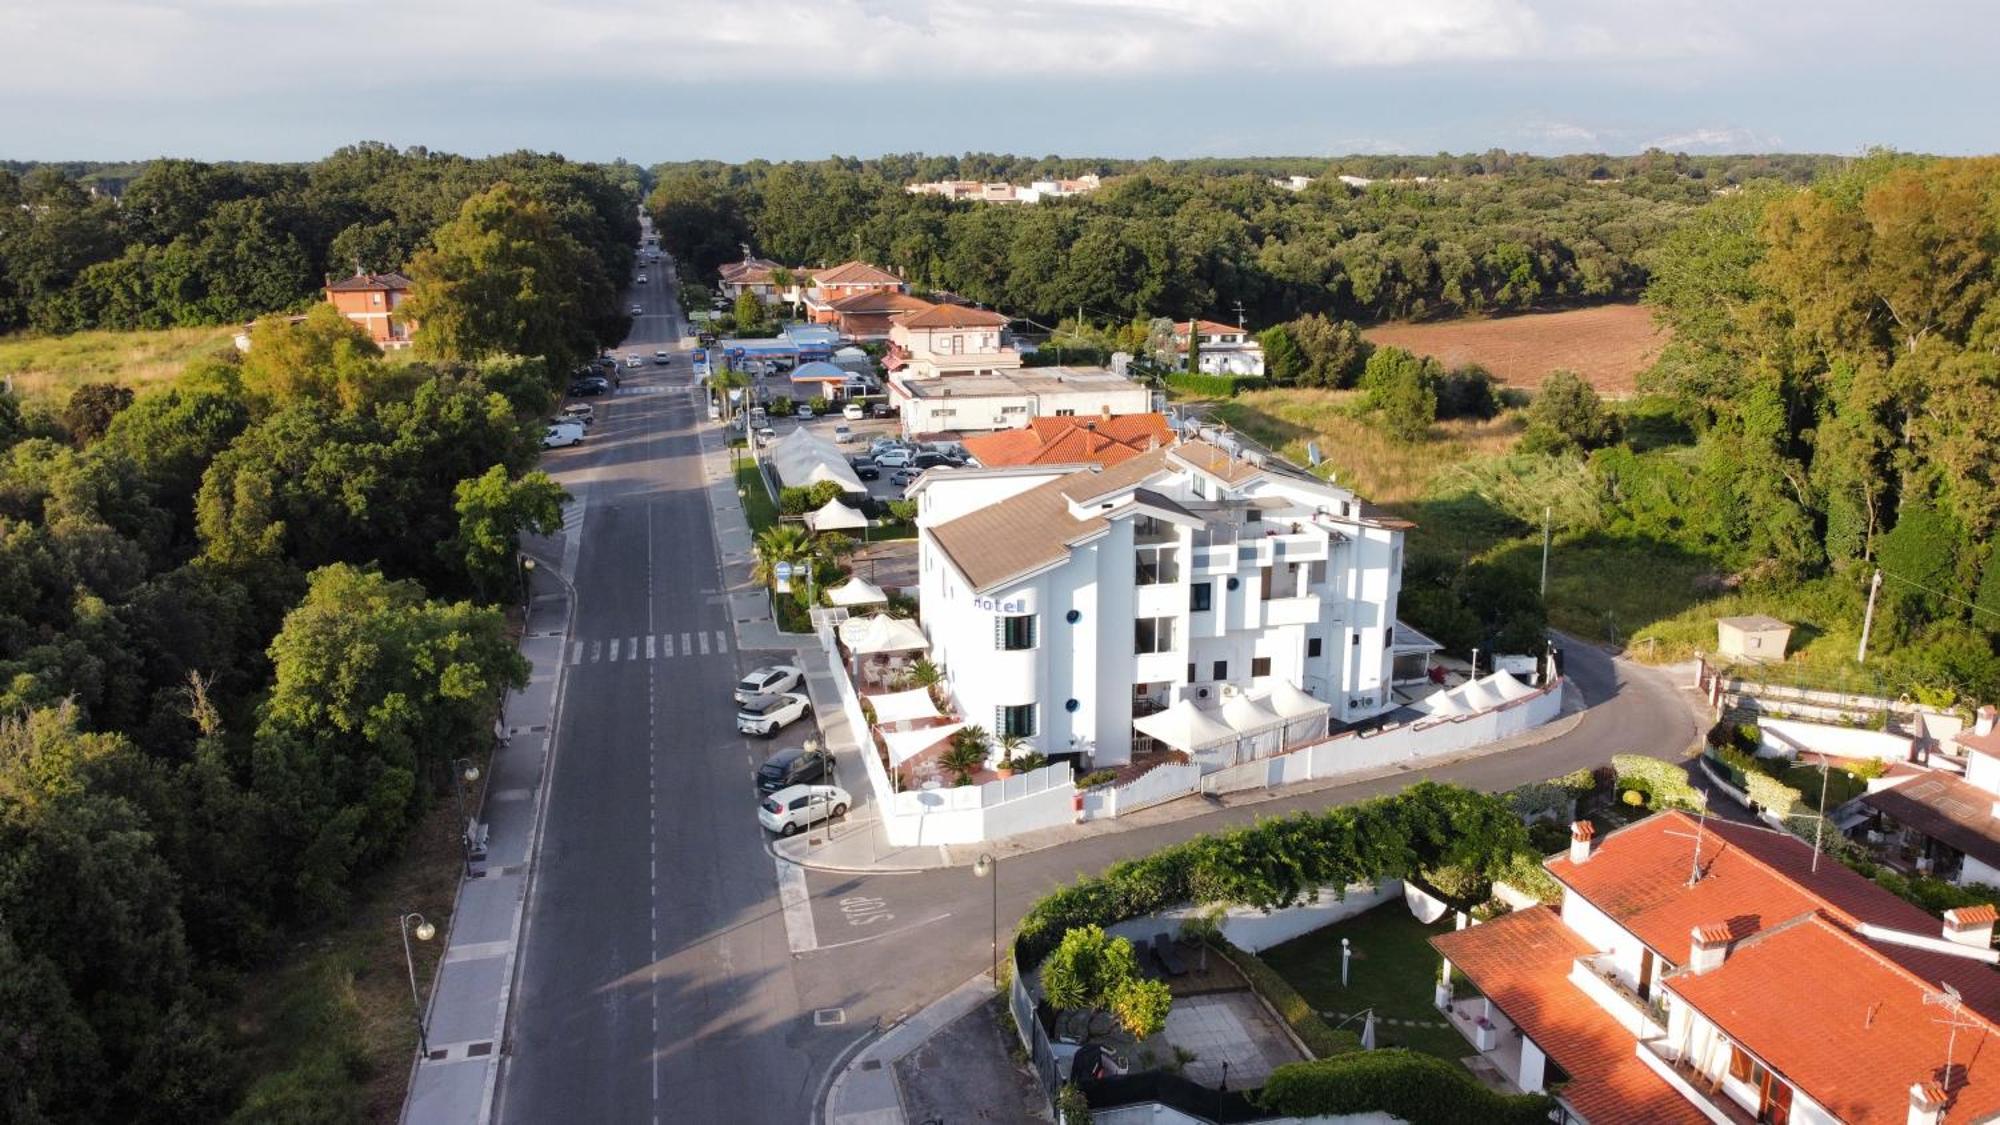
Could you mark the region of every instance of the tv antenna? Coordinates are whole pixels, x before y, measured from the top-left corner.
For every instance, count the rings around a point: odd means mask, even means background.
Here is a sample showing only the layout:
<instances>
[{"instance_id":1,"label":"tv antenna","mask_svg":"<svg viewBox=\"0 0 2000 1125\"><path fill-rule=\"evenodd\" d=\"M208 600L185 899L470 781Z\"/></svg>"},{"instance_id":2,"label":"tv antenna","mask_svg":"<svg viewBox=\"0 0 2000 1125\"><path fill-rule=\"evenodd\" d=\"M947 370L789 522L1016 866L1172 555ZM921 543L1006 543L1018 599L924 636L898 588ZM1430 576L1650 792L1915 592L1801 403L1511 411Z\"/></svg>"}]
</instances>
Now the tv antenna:
<instances>
[{"instance_id":1,"label":"tv antenna","mask_svg":"<svg viewBox=\"0 0 2000 1125\"><path fill-rule=\"evenodd\" d=\"M1939 991L1926 990L1923 995L1923 1005L1942 1007L1948 1012L1945 1018L1930 1021L1948 1027L1947 1055L1939 1086L1949 1095L1954 1086L1956 1036L1961 1029L1976 1030L1980 1023L1964 1014L1962 997L1958 989L1948 983L1941 982Z\"/></svg>"},{"instance_id":2,"label":"tv antenna","mask_svg":"<svg viewBox=\"0 0 2000 1125\"><path fill-rule=\"evenodd\" d=\"M1690 873L1686 886L1691 887L1698 883L1704 873L1702 866L1702 850L1705 839L1705 827L1707 794L1697 790L1695 796L1698 816L1697 831L1692 834L1681 832L1667 831L1666 835L1692 839L1694 844Z\"/></svg>"}]
</instances>

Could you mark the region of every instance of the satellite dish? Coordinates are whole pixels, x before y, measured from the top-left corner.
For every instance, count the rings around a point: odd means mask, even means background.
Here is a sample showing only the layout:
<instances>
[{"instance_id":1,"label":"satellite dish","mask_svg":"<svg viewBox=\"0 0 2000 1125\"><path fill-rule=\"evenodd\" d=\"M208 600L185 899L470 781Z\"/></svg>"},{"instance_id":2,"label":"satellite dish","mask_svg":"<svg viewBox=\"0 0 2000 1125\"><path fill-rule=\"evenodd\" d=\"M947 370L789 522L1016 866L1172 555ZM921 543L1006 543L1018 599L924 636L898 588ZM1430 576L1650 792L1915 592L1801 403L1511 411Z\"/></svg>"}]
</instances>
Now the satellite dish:
<instances>
[{"instance_id":1,"label":"satellite dish","mask_svg":"<svg viewBox=\"0 0 2000 1125\"><path fill-rule=\"evenodd\" d=\"M1322 462L1323 457L1317 441L1312 441L1307 444L1306 451L1308 459L1310 465L1316 467Z\"/></svg>"}]
</instances>

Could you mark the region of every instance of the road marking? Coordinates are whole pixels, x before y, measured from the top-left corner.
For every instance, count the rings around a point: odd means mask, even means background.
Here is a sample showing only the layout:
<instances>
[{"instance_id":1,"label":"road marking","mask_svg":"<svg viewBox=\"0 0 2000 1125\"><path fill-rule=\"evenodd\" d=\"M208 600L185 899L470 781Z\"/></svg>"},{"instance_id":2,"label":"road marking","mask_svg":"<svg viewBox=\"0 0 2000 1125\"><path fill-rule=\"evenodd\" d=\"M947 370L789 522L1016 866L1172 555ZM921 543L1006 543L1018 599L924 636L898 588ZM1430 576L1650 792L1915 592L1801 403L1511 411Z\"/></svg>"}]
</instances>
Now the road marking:
<instances>
[{"instance_id":1,"label":"road marking","mask_svg":"<svg viewBox=\"0 0 2000 1125\"><path fill-rule=\"evenodd\" d=\"M709 642L707 633L698 633L696 635L699 642L700 651L701 655L705 656L709 654Z\"/></svg>"},{"instance_id":2,"label":"road marking","mask_svg":"<svg viewBox=\"0 0 2000 1125\"><path fill-rule=\"evenodd\" d=\"M627 640L627 648L631 659L637 660L639 650L638 637L629 637Z\"/></svg>"},{"instance_id":3,"label":"road marking","mask_svg":"<svg viewBox=\"0 0 2000 1125\"><path fill-rule=\"evenodd\" d=\"M656 638L649 633L646 638L646 659L650 661L656 658L655 643Z\"/></svg>"},{"instance_id":4,"label":"road marking","mask_svg":"<svg viewBox=\"0 0 2000 1125\"><path fill-rule=\"evenodd\" d=\"M717 652L728 652L725 634L722 630L715 631Z\"/></svg>"},{"instance_id":5,"label":"road marking","mask_svg":"<svg viewBox=\"0 0 2000 1125\"><path fill-rule=\"evenodd\" d=\"M673 636L670 632L669 634L661 634L659 638L661 643L662 653L664 658L672 658L674 655L674 645Z\"/></svg>"},{"instance_id":6,"label":"road marking","mask_svg":"<svg viewBox=\"0 0 2000 1125\"><path fill-rule=\"evenodd\" d=\"M601 641L593 641L592 645L590 659L591 663L598 663L601 657L603 645Z\"/></svg>"},{"instance_id":7,"label":"road marking","mask_svg":"<svg viewBox=\"0 0 2000 1125\"><path fill-rule=\"evenodd\" d=\"M810 952L818 947L804 869L781 859L775 859L778 886L790 949L795 954Z\"/></svg>"},{"instance_id":8,"label":"road marking","mask_svg":"<svg viewBox=\"0 0 2000 1125\"><path fill-rule=\"evenodd\" d=\"M952 915L948 912L900 928L846 941L817 946L815 951L827 951L879 940L888 937L907 933L915 929L947 919Z\"/></svg>"},{"instance_id":9,"label":"road marking","mask_svg":"<svg viewBox=\"0 0 2000 1125\"><path fill-rule=\"evenodd\" d=\"M584 642L578 641L573 643L570 661L570 665L575 665L580 664L583 656Z\"/></svg>"},{"instance_id":10,"label":"road marking","mask_svg":"<svg viewBox=\"0 0 2000 1125\"><path fill-rule=\"evenodd\" d=\"M488 959L506 954L513 944L505 939L486 942L454 944L445 955L444 961L450 963L472 960Z\"/></svg>"},{"instance_id":11,"label":"road marking","mask_svg":"<svg viewBox=\"0 0 2000 1125\"><path fill-rule=\"evenodd\" d=\"M683 632L680 636L680 642L681 650L684 655L691 655L693 651L690 633Z\"/></svg>"},{"instance_id":12,"label":"road marking","mask_svg":"<svg viewBox=\"0 0 2000 1125\"><path fill-rule=\"evenodd\" d=\"M619 658L619 640L615 638L610 641L608 657L609 662L616 662Z\"/></svg>"}]
</instances>

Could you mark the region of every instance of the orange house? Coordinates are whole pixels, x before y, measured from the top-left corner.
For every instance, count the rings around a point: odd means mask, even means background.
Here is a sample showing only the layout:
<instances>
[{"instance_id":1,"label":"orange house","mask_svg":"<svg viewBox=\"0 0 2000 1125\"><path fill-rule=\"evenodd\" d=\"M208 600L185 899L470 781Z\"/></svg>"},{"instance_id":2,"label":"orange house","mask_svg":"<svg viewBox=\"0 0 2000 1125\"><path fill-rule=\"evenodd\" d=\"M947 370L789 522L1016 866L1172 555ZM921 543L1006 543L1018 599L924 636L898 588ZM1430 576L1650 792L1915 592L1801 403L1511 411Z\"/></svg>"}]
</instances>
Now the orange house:
<instances>
[{"instance_id":1,"label":"orange house","mask_svg":"<svg viewBox=\"0 0 2000 1125\"><path fill-rule=\"evenodd\" d=\"M363 328L374 342L386 349L408 348L417 325L398 322L391 314L409 298L412 285L411 279L396 272L378 274L357 272L354 276L330 283L325 288L326 298L348 319Z\"/></svg>"}]
</instances>

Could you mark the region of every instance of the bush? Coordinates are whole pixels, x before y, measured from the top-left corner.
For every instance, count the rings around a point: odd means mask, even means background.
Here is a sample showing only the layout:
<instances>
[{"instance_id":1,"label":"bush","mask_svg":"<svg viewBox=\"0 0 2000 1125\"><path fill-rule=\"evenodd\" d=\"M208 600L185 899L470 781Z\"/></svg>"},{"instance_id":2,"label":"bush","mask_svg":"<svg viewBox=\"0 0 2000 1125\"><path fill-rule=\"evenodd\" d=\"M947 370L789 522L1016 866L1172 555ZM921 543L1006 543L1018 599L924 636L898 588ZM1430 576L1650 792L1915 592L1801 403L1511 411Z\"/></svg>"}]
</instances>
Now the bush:
<instances>
[{"instance_id":1,"label":"bush","mask_svg":"<svg viewBox=\"0 0 2000 1125\"><path fill-rule=\"evenodd\" d=\"M829 400L822 396L814 396L804 405L807 412L814 416L826 415L832 407Z\"/></svg>"},{"instance_id":2,"label":"bush","mask_svg":"<svg viewBox=\"0 0 2000 1125\"><path fill-rule=\"evenodd\" d=\"M1547 1095L1502 1095L1485 1088L1455 1063L1397 1047L1281 1066L1274 1071L1254 1100L1272 1113L1304 1118L1377 1112L1414 1122L1474 1121L1496 1125L1540 1125L1548 1120L1556 1102Z\"/></svg>"},{"instance_id":3,"label":"bush","mask_svg":"<svg viewBox=\"0 0 2000 1125\"><path fill-rule=\"evenodd\" d=\"M1702 806L1702 794L1690 783L1683 769L1677 764L1640 755L1618 754L1612 757L1612 764L1617 776L1616 786L1622 792L1629 789L1637 789L1651 797L1655 806L1693 810Z\"/></svg>"},{"instance_id":4,"label":"bush","mask_svg":"<svg viewBox=\"0 0 2000 1125\"><path fill-rule=\"evenodd\" d=\"M1310 1005L1283 977L1254 954L1217 937L1212 943L1244 976L1255 990L1277 1011L1315 1058L1328 1058L1360 1050L1359 1034L1345 1029L1336 1030L1329 1026Z\"/></svg>"},{"instance_id":5,"label":"bush","mask_svg":"<svg viewBox=\"0 0 2000 1125\"><path fill-rule=\"evenodd\" d=\"M1059 1125L1091 1125L1093 1120L1087 1098L1081 1090L1073 1084L1065 1083L1060 1089L1055 1100Z\"/></svg>"},{"instance_id":6,"label":"bush","mask_svg":"<svg viewBox=\"0 0 2000 1125\"><path fill-rule=\"evenodd\" d=\"M1244 391L1260 389L1267 385L1266 379L1254 376L1231 376L1176 372L1165 375L1165 381L1168 386L1182 393L1199 397L1228 398Z\"/></svg>"},{"instance_id":7,"label":"bush","mask_svg":"<svg viewBox=\"0 0 2000 1125\"><path fill-rule=\"evenodd\" d=\"M1118 773L1114 770L1105 769L1091 772L1076 779L1075 784L1079 790L1092 788L1102 785L1108 784L1116 779Z\"/></svg>"},{"instance_id":8,"label":"bush","mask_svg":"<svg viewBox=\"0 0 2000 1125\"><path fill-rule=\"evenodd\" d=\"M779 397L772 400L767 406L767 413L772 417L791 417L797 412L798 405L793 399L786 397Z\"/></svg>"}]
</instances>

